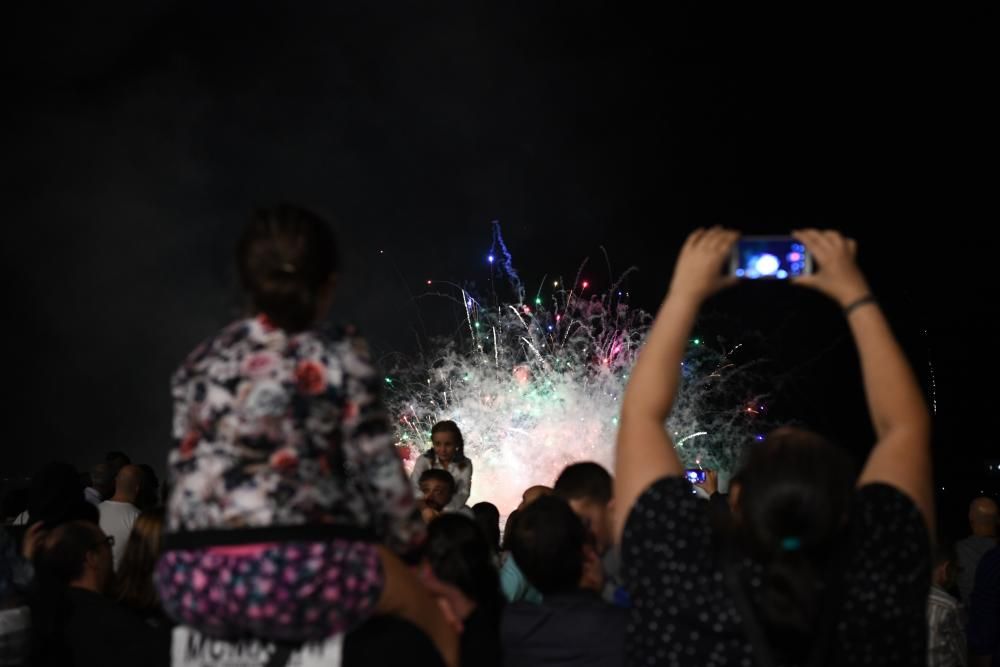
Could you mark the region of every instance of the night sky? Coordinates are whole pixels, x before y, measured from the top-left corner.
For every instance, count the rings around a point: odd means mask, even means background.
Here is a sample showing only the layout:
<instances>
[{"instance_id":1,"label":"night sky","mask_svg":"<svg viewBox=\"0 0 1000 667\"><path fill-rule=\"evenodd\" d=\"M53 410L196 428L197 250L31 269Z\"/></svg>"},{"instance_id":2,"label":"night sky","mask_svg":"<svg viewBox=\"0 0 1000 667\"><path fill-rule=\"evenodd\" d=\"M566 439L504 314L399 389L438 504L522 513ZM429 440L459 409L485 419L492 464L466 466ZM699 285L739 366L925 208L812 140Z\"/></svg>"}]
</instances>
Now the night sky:
<instances>
[{"instance_id":1,"label":"night sky","mask_svg":"<svg viewBox=\"0 0 1000 667\"><path fill-rule=\"evenodd\" d=\"M862 263L929 392L931 366L936 374L938 485L946 511L955 516L973 492L999 486L984 474L983 458L1000 456L995 434L997 305L987 173L979 164L996 155L984 16L861 12L761 14L759 8L699 13L598 3L381 3L377 10L360 3L160 2L6 7L3 244L8 354L15 372L5 385L8 421L1 476L21 478L46 460L65 459L84 468L115 448L162 469L169 441L169 374L194 344L242 312L231 256L237 233L253 207L280 201L301 202L334 220L346 261L336 318L359 324L384 362L455 328L455 312L424 294L428 278L488 286L491 220L499 220L522 277L533 287L545 274L570 276L590 256L586 276L598 291L610 283L601 248L606 248L615 275L636 264L627 286L634 304L653 310L664 293L674 257L685 235L697 225L723 223L750 233L781 233L805 225L838 227L860 240ZM841 318L821 297L780 285L753 285L713 300L697 332L708 340L742 341L773 377L772 418L798 420L834 437L860 456L871 442L853 347Z\"/></svg>"}]
</instances>

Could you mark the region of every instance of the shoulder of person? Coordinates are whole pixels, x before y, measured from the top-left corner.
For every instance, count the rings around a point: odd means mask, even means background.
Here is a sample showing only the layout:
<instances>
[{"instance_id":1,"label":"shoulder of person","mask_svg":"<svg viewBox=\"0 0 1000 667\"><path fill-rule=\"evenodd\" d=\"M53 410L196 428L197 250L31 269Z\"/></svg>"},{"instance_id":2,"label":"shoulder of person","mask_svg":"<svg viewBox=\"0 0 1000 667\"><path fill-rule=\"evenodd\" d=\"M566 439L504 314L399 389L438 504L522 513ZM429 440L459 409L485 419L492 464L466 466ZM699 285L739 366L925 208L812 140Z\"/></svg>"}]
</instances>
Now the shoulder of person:
<instances>
[{"instance_id":1,"label":"shoulder of person","mask_svg":"<svg viewBox=\"0 0 1000 667\"><path fill-rule=\"evenodd\" d=\"M986 551L983 555L979 563L981 566L985 563L985 568L994 567L1000 568L1000 544Z\"/></svg>"},{"instance_id":2,"label":"shoulder of person","mask_svg":"<svg viewBox=\"0 0 1000 667\"><path fill-rule=\"evenodd\" d=\"M955 548L961 548L970 547L977 543L976 537L975 535L971 535L966 537L955 542Z\"/></svg>"},{"instance_id":3,"label":"shoulder of person","mask_svg":"<svg viewBox=\"0 0 1000 667\"><path fill-rule=\"evenodd\" d=\"M945 590L936 586L932 586L929 594L928 603L932 605L941 607L950 610L957 610L959 605L957 599Z\"/></svg>"},{"instance_id":4,"label":"shoulder of person","mask_svg":"<svg viewBox=\"0 0 1000 667\"><path fill-rule=\"evenodd\" d=\"M253 319L245 318L231 322L214 334L202 340L184 359L173 375L173 379L175 383L182 380L189 372L196 368L207 359L217 355L250 336Z\"/></svg>"},{"instance_id":5,"label":"shoulder of person","mask_svg":"<svg viewBox=\"0 0 1000 667\"><path fill-rule=\"evenodd\" d=\"M351 324L341 324L328 324L308 332L310 334L320 339L329 345L338 346L345 346L357 353L367 353L368 349L367 344L359 329L355 326Z\"/></svg>"},{"instance_id":6,"label":"shoulder of person","mask_svg":"<svg viewBox=\"0 0 1000 667\"><path fill-rule=\"evenodd\" d=\"M872 522L883 522L890 518L895 520L889 526L896 531L904 529L911 530L921 525L926 533L926 528L916 504L911 497L895 486L884 482L871 482L858 487L853 492L850 511L851 521Z\"/></svg>"},{"instance_id":7,"label":"shoulder of person","mask_svg":"<svg viewBox=\"0 0 1000 667\"><path fill-rule=\"evenodd\" d=\"M367 341L353 325L332 325L312 333L323 343L325 348L347 365L353 363L371 367L371 352Z\"/></svg>"}]
</instances>

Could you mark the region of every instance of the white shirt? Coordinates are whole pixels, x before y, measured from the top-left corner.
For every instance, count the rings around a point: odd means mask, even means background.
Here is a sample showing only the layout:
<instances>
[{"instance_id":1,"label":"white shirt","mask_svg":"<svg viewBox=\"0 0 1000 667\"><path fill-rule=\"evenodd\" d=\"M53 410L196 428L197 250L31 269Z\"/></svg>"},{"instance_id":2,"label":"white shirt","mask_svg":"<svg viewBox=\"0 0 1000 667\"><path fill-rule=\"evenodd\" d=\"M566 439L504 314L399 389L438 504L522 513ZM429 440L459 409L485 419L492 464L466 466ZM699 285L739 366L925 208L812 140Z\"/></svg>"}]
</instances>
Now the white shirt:
<instances>
[{"instance_id":1,"label":"white shirt","mask_svg":"<svg viewBox=\"0 0 1000 667\"><path fill-rule=\"evenodd\" d=\"M943 589L936 585L931 585L927 607L928 631L928 667L964 667L967 663L967 654L965 630L960 618L958 601Z\"/></svg>"},{"instance_id":2,"label":"white shirt","mask_svg":"<svg viewBox=\"0 0 1000 667\"><path fill-rule=\"evenodd\" d=\"M424 497L419 487L419 479L423 472L432 468L445 470L452 475L456 483L456 491L452 499L444 509L449 510L457 510L464 507L471 493L471 480L473 469L471 460L467 457L461 465L455 462L443 466L436 458L433 463L426 455L420 455L417 460L411 474L411 480L417 499Z\"/></svg>"},{"instance_id":3,"label":"white shirt","mask_svg":"<svg viewBox=\"0 0 1000 667\"><path fill-rule=\"evenodd\" d=\"M114 570L117 571L119 563L124 553L130 533L140 510L130 503L107 500L98 505L100 516L99 524L104 533L114 537L115 542L112 549Z\"/></svg>"}]
</instances>

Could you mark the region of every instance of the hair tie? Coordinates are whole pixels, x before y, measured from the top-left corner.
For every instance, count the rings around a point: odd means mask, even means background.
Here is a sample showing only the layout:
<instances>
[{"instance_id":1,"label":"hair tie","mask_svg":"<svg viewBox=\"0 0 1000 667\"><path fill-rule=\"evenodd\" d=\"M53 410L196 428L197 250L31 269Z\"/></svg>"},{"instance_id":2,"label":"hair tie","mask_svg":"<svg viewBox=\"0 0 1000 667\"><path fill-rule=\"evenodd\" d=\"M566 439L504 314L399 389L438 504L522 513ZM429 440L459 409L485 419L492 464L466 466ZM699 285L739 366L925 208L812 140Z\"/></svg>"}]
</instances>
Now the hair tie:
<instances>
[{"instance_id":1,"label":"hair tie","mask_svg":"<svg viewBox=\"0 0 1000 667\"><path fill-rule=\"evenodd\" d=\"M786 537L781 540L780 545L783 551L798 551L801 547L801 540L797 537Z\"/></svg>"}]
</instances>

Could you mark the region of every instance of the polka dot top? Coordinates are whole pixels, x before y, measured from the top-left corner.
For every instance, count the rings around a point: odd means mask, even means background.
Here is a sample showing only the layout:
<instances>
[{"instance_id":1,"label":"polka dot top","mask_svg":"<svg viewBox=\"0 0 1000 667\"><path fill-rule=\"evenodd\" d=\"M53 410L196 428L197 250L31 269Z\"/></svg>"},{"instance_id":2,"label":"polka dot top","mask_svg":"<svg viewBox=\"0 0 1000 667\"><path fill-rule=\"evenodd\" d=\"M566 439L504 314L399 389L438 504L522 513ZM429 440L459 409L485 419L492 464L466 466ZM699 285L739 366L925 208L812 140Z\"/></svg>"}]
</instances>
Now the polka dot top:
<instances>
[{"instance_id":1,"label":"polka dot top","mask_svg":"<svg viewBox=\"0 0 1000 667\"><path fill-rule=\"evenodd\" d=\"M653 484L639 497L628 518L622 544L623 573L634 604L627 630L626 664L637 667L651 665L697 665L701 667L756 666L752 649L737 606L726 583L721 557L713 543L709 504L693 495L691 485L684 478L666 477ZM857 489L850 512L845 564L839 571L840 583L827 586L841 595L832 647L824 665L926 665L927 632L924 613L930 580L929 538L925 523L913 502L899 491L885 484L873 484ZM764 567L748 558L733 565L751 598L760 587Z\"/></svg>"}]
</instances>

